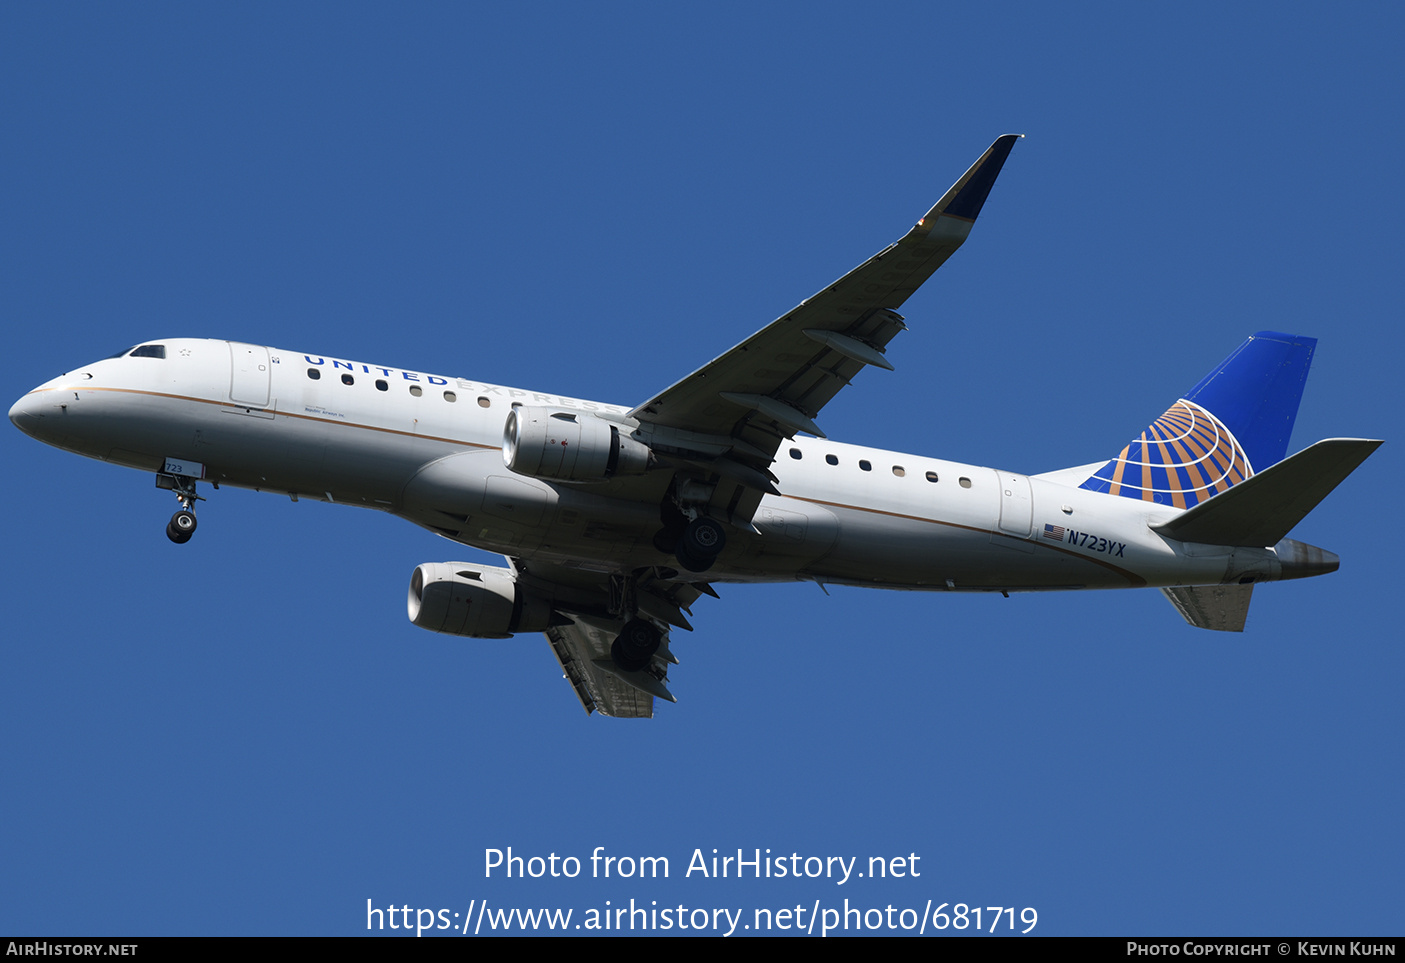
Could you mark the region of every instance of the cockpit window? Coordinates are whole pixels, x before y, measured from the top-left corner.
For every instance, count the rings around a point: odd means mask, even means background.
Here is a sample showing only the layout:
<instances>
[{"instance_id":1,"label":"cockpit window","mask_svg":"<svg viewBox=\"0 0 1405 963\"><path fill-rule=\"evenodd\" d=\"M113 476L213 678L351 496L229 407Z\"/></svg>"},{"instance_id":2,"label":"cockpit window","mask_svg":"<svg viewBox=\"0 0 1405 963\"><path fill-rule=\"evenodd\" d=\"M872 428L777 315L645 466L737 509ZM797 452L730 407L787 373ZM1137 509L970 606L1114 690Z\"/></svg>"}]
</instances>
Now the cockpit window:
<instances>
[{"instance_id":1,"label":"cockpit window","mask_svg":"<svg viewBox=\"0 0 1405 963\"><path fill-rule=\"evenodd\" d=\"M130 357L146 357L164 359L166 356L166 349L164 345L158 344L140 345L130 352Z\"/></svg>"}]
</instances>

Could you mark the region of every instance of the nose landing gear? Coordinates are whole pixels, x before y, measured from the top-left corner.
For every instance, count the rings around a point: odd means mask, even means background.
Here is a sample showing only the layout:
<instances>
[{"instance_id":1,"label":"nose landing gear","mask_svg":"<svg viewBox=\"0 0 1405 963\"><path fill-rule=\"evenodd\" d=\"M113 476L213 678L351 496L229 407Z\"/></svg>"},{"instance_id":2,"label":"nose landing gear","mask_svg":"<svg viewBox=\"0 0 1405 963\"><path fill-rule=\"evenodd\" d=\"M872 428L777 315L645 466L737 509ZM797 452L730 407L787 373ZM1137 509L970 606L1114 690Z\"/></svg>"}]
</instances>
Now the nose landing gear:
<instances>
[{"instance_id":1,"label":"nose landing gear","mask_svg":"<svg viewBox=\"0 0 1405 963\"><path fill-rule=\"evenodd\" d=\"M156 486L174 491L182 507L171 518L166 528L167 537L176 544L183 544L191 539L197 527L197 520L194 512L195 502L204 499L197 494L195 479L186 476L158 473L156 477Z\"/></svg>"}]
</instances>

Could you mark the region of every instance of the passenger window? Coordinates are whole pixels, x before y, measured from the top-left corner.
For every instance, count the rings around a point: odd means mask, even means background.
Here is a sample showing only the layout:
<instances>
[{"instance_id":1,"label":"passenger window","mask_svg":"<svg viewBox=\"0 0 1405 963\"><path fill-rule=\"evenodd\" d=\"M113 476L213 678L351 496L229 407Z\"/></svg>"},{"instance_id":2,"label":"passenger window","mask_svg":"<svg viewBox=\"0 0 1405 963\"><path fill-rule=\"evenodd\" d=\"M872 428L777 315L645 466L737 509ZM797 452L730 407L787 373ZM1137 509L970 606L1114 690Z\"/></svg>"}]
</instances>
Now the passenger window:
<instances>
[{"instance_id":1,"label":"passenger window","mask_svg":"<svg viewBox=\"0 0 1405 963\"><path fill-rule=\"evenodd\" d=\"M934 483L938 482L938 476L936 472L932 471L927 471L925 475L926 479L930 482Z\"/></svg>"},{"instance_id":2,"label":"passenger window","mask_svg":"<svg viewBox=\"0 0 1405 963\"><path fill-rule=\"evenodd\" d=\"M790 456L792 459L799 460L802 458L802 453L800 449L796 448L791 448L789 451Z\"/></svg>"},{"instance_id":3,"label":"passenger window","mask_svg":"<svg viewBox=\"0 0 1405 963\"><path fill-rule=\"evenodd\" d=\"M307 373L310 380L320 380L320 370L316 368L308 368Z\"/></svg>"},{"instance_id":4,"label":"passenger window","mask_svg":"<svg viewBox=\"0 0 1405 963\"><path fill-rule=\"evenodd\" d=\"M354 384L354 379L352 375L348 374L342 374L341 379L342 383L349 386Z\"/></svg>"},{"instance_id":5,"label":"passenger window","mask_svg":"<svg viewBox=\"0 0 1405 963\"><path fill-rule=\"evenodd\" d=\"M964 476L959 478L958 482L961 487L968 489L972 487L972 483L969 478Z\"/></svg>"},{"instance_id":6,"label":"passenger window","mask_svg":"<svg viewBox=\"0 0 1405 963\"><path fill-rule=\"evenodd\" d=\"M491 400L484 396L480 396L477 400L478 405L483 408L489 408L491 404Z\"/></svg>"},{"instance_id":7,"label":"passenger window","mask_svg":"<svg viewBox=\"0 0 1405 963\"><path fill-rule=\"evenodd\" d=\"M456 402L456 392L446 390L443 394L444 400L451 403Z\"/></svg>"},{"instance_id":8,"label":"passenger window","mask_svg":"<svg viewBox=\"0 0 1405 963\"><path fill-rule=\"evenodd\" d=\"M893 474L898 477L905 477L905 470L903 467L894 465L892 469Z\"/></svg>"},{"instance_id":9,"label":"passenger window","mask_svg":"<svg viewBox=\"0 0 1405 963\"><path fill-rule=\"evenodd\" d=\"M871 471L871 463L867 460L860 460L858 464L861 470L866 471Z\"/></svg>"},{"instance_id":10,"label":"passenger window","mask_svg":"<svg viewBox=\"0 0 1405 963\"><path fill-rule=\"evenodd\" d=\"M415 397L420 397L423 393L422 388L418 385L410 385L409 390L410 394Z\"/></svg>"},{"instance_id":11,"label":"passenger window","mask_svg":"<svg viewBox=\"0 0 1405 963\"><path fill-rule=\"evenodd\" d=\"M826 462L830 465L838 465L838 460L836 456L832 454L827 454L825 457Z\"/></svg>"},{"instance_id":12,"label":"passenger window","mask_svg":"<svg viewBox=\"0 0 1405 963\"><path fill-rule=\"evenodd\" d=\"M375 382L375 387L380 391L388 391L388 383L382 379L377 379Z\"/></svg>"}]
</instances>

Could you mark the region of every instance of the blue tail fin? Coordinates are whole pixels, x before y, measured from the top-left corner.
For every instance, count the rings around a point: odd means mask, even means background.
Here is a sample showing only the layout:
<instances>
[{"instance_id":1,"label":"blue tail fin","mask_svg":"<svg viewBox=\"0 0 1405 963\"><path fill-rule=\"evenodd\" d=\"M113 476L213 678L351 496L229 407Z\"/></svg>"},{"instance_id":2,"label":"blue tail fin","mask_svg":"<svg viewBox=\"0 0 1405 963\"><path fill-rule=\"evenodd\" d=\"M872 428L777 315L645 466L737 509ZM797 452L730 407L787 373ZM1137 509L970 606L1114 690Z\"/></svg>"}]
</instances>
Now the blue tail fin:
<instances>
[{"instance_id":1,"label":"blue tail fin","mask_svg":"<svg viewBox=\"0 0 1405 963\"><path fill-rule=\"evenodd\" d=\"M1188 509L1284 458L1317 340L1266 331L1255 333L1116 456L1079 487Z\"/></svg>"}]
</instances>

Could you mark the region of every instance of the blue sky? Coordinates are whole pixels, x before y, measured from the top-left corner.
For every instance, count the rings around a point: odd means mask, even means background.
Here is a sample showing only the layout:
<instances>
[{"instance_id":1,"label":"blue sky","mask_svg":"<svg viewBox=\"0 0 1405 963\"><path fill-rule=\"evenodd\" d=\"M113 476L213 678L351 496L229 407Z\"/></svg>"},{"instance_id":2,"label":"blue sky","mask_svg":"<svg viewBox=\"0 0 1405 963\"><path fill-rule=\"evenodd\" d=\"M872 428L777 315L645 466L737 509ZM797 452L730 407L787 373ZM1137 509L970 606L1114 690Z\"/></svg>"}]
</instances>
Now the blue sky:
<instances>
[{"instance_id":1,"label":"blue sky","mask_svg":"<svg viewBox=\"0 0 1405 963\"><path fill-rule=\"evenodd\" d=\"M405 620L404 587L418 562L488 558L378 514L233 490L212 493L192 543L173 547L162 533L174 502L145 475L71 456L4 428L4 693L0 713L0 931L39 934L359 934L374 905L603 908L605 901L710 907L995 905L1038 909L1038 934L1398 934L1402 928L1401 738L1398 513L1380 506L1399 464L1401 14L1391 5L980 6L571 6L9 5L0 10L0 246L6 397L137 341L174 336L228 338L631 405L717 355L902 234L999 133L1023 132L969 242L903 310L911 328L889 348L897 372L867 371L822 414L829 437L1031 473L1108 458L1252 331L1275 328L1321 339L1290 449L1333 435L1385 438L1388 443L1293 532L1342 555L1337 575L1259 588L1242 637L1191 630L1156 591L970 598L788 586L728 587L694 607L696 633L675 639L674 704L643 725L585 717L539 635L502 642L436 637ZM693 849L850 857L920 855L921 877L863 881L683 878ZM484 879L486 848L523 854L668 856L669 881Z\"/></svg>"}]
</instances>

